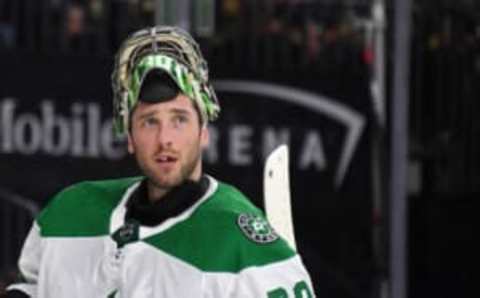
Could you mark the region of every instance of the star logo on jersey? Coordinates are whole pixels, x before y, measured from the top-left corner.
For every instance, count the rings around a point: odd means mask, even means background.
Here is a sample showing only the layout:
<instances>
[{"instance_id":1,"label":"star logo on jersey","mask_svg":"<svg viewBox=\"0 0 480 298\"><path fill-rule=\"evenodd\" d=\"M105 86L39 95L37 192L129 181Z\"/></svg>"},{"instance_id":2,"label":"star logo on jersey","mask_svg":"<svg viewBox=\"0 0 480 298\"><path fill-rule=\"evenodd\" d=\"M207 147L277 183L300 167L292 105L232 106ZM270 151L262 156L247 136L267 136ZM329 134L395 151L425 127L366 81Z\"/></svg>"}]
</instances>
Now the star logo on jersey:
<instances>
[{"instance_id":1,"label":"star logo on jersey","mask_svg":"<svg viewBox=\"0 0 480 298\"><path fill-rule=\"evenodd\" d=\"M242 213L244 214L240 214L237 220L237 223L244 234L247 238L257 243L265 244L266 243L270 243L278 239L278 235L273 229L265 218L257 215L248 214Z\"/></svg>"},{"instance_id":2,"label":"star logo on jersey","mask_svg":"<svg viewBox=\"0 0 480 298\"><path fill-rule=\"evenodd\" d=\"M133 242L137 241L139 238L139 224L138 222L133 220L129 220L121 227L111 236L113 239L117 244L118 248L121 248L127 244Z\"/></svg>"}]
</instances>

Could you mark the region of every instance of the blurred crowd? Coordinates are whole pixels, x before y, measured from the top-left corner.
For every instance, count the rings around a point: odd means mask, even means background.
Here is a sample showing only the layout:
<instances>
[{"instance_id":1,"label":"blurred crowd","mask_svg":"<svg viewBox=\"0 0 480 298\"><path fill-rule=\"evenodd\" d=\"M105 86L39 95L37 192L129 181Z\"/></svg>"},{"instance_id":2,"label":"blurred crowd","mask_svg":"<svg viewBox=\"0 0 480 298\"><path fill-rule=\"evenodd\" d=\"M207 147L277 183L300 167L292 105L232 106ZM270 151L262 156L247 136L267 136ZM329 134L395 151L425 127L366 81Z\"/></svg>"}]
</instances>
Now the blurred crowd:
<instances>
[{"instance_id":1,"label":"blurred crowd","mask_svg":"<svg viewBox=\"0 0 480 298\"><path fill-rule=\"evenodd\" d=\"M154 6L154 0L55 0L36 1L28 0L0 0L0 48L17 48L44 51L55 51L91 53L103 53L119 42L124 35L137 28L153 24Z\"/></svg>"},{"instance_id":2,"label":"blurred crowd","mask_svg":"<svg viewBox=\"0 0 480 298\"><path fill-rule=\"evenodd\" d=\"M370 13L369 1L272 0L266 1L234 0L216 0L215 5L215 33L201 41L207 51L213 51L235 62L243 60L247 56L252 65L264 64L268 67L278 65L275 61L282 58L283 64L308 65L326 60L318 58L335 46L335 53L344 49L348 54L333 54L328 60L343 60L350 55L361 58L364 41L365 27L362 21L368 18ZM26 49L46 52L57 51L92 54L111 54L126 35L133 30L155 23L155 0L47 0L43 1L25 0L0 0L0 49Z\"/></svg>"},{"instance_id":3,"label":"blurred crowd","mask_svg":"<svg viewBox=\"0 0 480 298\"><path fill-rule=\"evenodd\" d=\"M250 1L242 0L223 0L217 18L219 25L216 42L221 45L219 52L239 52L248 57L239 57L239 61L252 61L253 66L265 63L267 67L296 65L312 67L329 59L329 63L337 65L341 63L351 57L361 58L362 50L365 46L366 21L370 16L370 7L371 1L318 1L296 0ZM328 59L324 59L329 52L333 52Z\"/></svg>"},{"instance_id":4,"label":"blurred crowd","mask_svg":"<svg viewBox=\"0 0 480 298\"><path fill-rule=\"evenodd\" d=\"M202 40L203 45L207 51L214 51L216 56L235 61L250 61L252 65L264 64L268 67L278 65L275 61L282 60L284 65L310 65L326 61L336 66L358 62L371 62L367 35L371 34L371 0L344 0L340 1L318 0L214 0L215 29L214 34ZM134 30L155 23L155 0L0 0L0 49L24 49L44 51L59 51L90 54L111 54L126 35ZM422 26L422 30L415 30L426 43L422 45L434 50L449 47L478 47L480 31L479 19L480 7L475 1L449 1L415 0L414 13L418 20L415 25ZM465 28L458 28L457 16L470 22L461 22ZM480 70L480 59L476 57L476 67ZM388 9L390 19L393 13ZM385 1L388 7L391 1ZM198 14L192 13L192 19Z\"/></svg>"}]
</instances>

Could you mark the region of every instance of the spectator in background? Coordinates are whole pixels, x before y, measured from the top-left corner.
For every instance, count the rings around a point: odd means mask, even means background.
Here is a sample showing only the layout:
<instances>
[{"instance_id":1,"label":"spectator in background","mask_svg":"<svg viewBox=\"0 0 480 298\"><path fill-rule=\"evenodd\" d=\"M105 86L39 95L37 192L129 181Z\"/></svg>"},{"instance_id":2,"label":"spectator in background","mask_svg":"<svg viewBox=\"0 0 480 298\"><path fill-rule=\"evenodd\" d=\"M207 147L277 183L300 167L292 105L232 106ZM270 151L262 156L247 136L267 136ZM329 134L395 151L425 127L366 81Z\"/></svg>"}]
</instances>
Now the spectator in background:
<instances>
[{"instance_id":1,"label":"spectator in background","mask_svg":"<svg viewBox=\"0 0 480 298\"><path fill-rule=\"evenodd\" d=\"M15 31L14 27L11 22L9 13L12 11L10 6L12 2L8 1L2 1L0 4L0 48L13 48L15 41Z\"/></svg>"},{"instance_id":2,"label":"spectator in background","mask_svg":"<svg viewBox=\"0 0 480 298\"><path fill-rule=\"evenodd\" d=\"M95 23L100 22L104 15L104 5L103 1L99 0L89 0L89 4L88 2L90 16L91 18Z\"/></svg>"},{"instance_id":3,"label":"spectator in background","mask_svg":"<svg viewBox=\"0 0 480 298\"><path fill-rule=\"evenodd\" d=\"M319 57L321 49L320 38L321 34L322 34L320 25L312 20L308 20L305 25L306 37L306 55L308 63L316 62Z\"/></svg>"},{"instance_id":4,"label":"spectator in background","mask_svg":"<svg viewBox=\"0 0 480 298\"><path fill-rule=\"evenodd\" d=\"M85 7L79 3L73 3L67 6L65 14L65 24L64 49L73 51L75 52L80 51L84 51L91 46L91 42L87 22L87 12Z\"/></svg>"},{"instance_id":5,"label":"spectator in background","mask_svg":"<svg viewBox=\"0 0 480 298\"><path fill-rule=\"evenodd\" d=\"M142 26L140 27L144 27L150 25L154 23L155 13L155 8L154 1L152 0L140 0L140 19Z\"/></svg>"},{"instance_id":6,"label":"spectator in background","mask_svg":"<svg viewBox=\"0 0 480 298\"><path fill-rule=\"evenodd\" d=\"M83 34L85 31L85 11L83 7L77 4L73 4L75 5L70 6L68 10L67 11L67 21L66 25L67 35L70 36L77 36Z\"/></svg>"},{"instance_id":7,"label":"spectator in background","mask_svg":"<svg viewBox=\"0 0 480 298\"><path fill-rule=\"evenodd\" d=\"M12 25L7 23L0 23L0 48L11 48L14 46L15 40L15 31Z\"/></svg>"}]
</instances>

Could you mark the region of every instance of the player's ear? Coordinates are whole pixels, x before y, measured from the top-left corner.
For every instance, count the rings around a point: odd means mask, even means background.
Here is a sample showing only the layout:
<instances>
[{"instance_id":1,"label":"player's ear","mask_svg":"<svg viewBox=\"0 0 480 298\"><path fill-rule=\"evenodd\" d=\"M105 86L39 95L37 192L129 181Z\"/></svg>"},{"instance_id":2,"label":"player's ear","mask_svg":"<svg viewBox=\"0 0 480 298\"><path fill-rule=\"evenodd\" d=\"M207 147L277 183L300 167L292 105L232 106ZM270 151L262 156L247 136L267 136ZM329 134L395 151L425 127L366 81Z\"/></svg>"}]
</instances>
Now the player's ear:
<instances>
[{"instance_id":1,"label":"player's ear","mask_svg":"<svg viewBox=\"0 0 480 298\"><path fill-rule=\"evenodd\" d=\"M131 135L131 132L128 132L127 137L127 145L128 151L130 154L134 154L135 152L135 150L133 144L133 139Z\"/></svg>"},{"instance_id":2,"label":"player's ear","mask_svg":"<svg viewBox=\"0 0 480 298\"><path fill-rule=\"evenodd\" d=\"M209 131L207 125L202 125L201 128L200 140L200 144L202 149L206 149L208 147L210 138L209 135Z\"/></svg>"}]
</instances>

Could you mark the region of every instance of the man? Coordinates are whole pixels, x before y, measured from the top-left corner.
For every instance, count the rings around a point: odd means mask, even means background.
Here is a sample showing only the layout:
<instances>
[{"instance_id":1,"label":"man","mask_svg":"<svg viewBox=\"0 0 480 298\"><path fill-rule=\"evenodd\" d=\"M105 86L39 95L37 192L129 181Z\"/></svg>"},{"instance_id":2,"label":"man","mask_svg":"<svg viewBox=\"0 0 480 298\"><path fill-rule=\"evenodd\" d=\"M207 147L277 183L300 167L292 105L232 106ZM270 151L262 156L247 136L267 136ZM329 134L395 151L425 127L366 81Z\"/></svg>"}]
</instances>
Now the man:
<instances>
[{"instance_id":1,"label":"man","mask_svg":"<svg viewBox=\"0 0 480 298\"><path fill-rule=\"evenodd\" d=\"M311 281L299 257L284 240L279 238L256 207L236 189L203 173L201 159L202 151L208 144L207 122L216 118L220 110L214 91L208 80L208 69L196 43L185 31L171 27L154 27L134 34L124 42L116 58L113 80L116 127L118 132L127 134L129 152L134 155L145 177L80 183L64 190L51 201L35 222L26 240L19 263L23 280L9 287L8 297L70 298L111 297L135 298L162 297L178 298L187 297L253 297L313 297Z\"/></svg>"}]
</instances>

